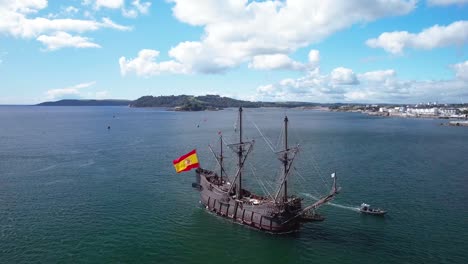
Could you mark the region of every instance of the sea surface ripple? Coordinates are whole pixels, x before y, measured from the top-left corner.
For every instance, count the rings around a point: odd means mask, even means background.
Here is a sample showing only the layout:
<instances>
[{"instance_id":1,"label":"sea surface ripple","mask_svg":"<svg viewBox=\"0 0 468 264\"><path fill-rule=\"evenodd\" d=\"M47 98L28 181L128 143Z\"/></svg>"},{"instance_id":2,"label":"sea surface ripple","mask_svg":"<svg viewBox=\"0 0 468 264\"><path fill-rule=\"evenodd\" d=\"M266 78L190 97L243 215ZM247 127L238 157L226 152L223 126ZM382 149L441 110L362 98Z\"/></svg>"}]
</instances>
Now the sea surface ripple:
<instances>
[{"instance_id":1,"label":"sea surface ripple","mask_svg":"<svg viewBox=\"0 0 468 264\"><path fill-rule=\"evenodd\" d=\"M255 124L274 146L278 146L283 116L288 114L290 122L290 144L300 144L301 151L290 180L291 192L304 198L305 205L311 203L318 197L329 192L331 185L330 173L336 171L342 191L332 203L319 209L326 218L325 222L305 224L300 232L284 235L272 235L248 228L211 214L200 206L198 193L190 187L195 178L193 172L175 174L171 160L196 148L201 164L205 168L216 169L214 160L206 145L210 144L216 149L219 130L229 142L237 141L233 132L237 118L235 109L212 112L171 112L160 109L139 109L123 107L62 107L0 106L0 263L298 263L466 263L468 234L468 161L468 132L467 128L440 126L440 120L379 118L359 114L277 109L246 109L245 138L255 140L255 148L248 162L245 174L246 186L258 193L262 191L251 169L268 184L274 184L280 164L256 129ZM355 209L363 202L388 210L388 215L384 217L363 216ZM227 159L235 159L235 154L226 152ZM232 170L235 161L228 162L226 166Z\"/></svg>"}]
</instances>

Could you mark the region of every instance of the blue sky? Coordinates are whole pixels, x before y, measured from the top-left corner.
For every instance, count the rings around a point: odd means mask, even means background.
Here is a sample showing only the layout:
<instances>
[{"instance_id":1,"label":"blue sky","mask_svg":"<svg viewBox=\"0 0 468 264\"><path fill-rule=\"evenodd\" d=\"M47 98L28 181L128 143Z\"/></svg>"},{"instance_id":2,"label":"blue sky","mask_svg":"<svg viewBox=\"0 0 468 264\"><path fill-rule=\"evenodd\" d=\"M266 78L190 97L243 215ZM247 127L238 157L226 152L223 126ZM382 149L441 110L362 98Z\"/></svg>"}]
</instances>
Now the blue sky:
<instances>
[{"instance_id":1,"label":"blue sky","mask_svg":"<svg viewBox=\"0 0 468 264\"><path fill-rule=\"evenodd\" d=\"M33 0L0 0L0 104L32 104L44 101L71 98L101 99L105 98L134 99L144 95L213 94L251 100L284 101L391 103L414 103L431 101L460 103L468 101L468 0L430 0L426 1L406 0L336 0L332 1L294 0L269 1L225 0L169 0L165 1L125 0L81 0L59 1Z\"/></svg>"}]
</instances>

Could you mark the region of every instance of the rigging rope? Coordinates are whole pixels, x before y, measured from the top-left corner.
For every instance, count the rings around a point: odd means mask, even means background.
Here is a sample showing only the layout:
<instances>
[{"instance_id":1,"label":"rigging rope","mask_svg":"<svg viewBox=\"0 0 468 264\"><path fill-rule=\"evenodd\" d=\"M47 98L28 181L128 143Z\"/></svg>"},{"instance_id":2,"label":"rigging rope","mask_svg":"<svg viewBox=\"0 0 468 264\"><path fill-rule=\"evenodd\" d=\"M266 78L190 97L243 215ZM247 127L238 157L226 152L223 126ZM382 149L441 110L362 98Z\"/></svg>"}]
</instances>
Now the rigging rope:
<instances>
[{"instance_id":1,"label":"rigging rope","mask_svg":"<svg viewBox=\"0 0 468 264\"><path fill-rule=\"evenodd\" d=\"M257 175L254 170L253 166L250 166L252 173L255 177L265 195L267 195L272 199L273 199L270 192L268 190L263 182Z\"/></svg>"},{"instance_id":2,"label":"rigging rope","mask_svg":"<svg viewBox=\"0 0 468 264\"><path fill-rule=\"evenodd\" d=\"M314 153L313 152L309 152L311 153L307 156L310 157L311 162L310 163L313 167L322 182L323 182L325 190L327 187L328 189L329 184L326 179L328 178L326 177L325 177L319 165L319 164L314 157ZM300 135L293 130L291 132L294 138L298 139L299 142L306 142L299 136Z\"/></svg>"},{"instance_id":3,"label":"rigging rope","mask_svg":"<svg viewBox=\"0 0 468 264\"><path fill-rule=\"evenodd\" d=\"M311 163L316 171L320 179L321 179L325 186L327 186L328 185L324 178L323 174L321 170L318 165L317 161L314 159L313 155L310 155L311 161L312 161Z\"/></svg>"},{"instance_id":4,"label":"rigging rope","mask_svg":"<svg viewBox=\"0 0 468 264\"><path fill-rule=\"evenodd\" d=\"M271 198L272 198L271 193L275 192L277 188L276 189L275 185L279 185L281 181L281 177L279 177L280 172L276 170L276 184L274 179L260 177L256 172L256 168L249 164L251 170L263 193ZM267 137L265 135L253 119L247 116L246 121L250 121L255 128L263 139L270 150L276 155L276 150L281 148L280 144L284 143L284 129L280 129L278 140L274 143ZM310 159L309 165L310 163L316 172L323 183L323 187L327 189L329 184L326 181L322 171L319 166L315 158L311 155L309 155ZM234 131L228 141L227 137L223 137L223 143L227 146L232 149L231 142L237 142L236 136L239 132L239 116L236 121L233 125ZM316 188L321 186L321 184L315 185L311 189L318 197L322 191L318 191ZM293 171L299 176L301 180L305 183L306 181L300 172L294 166ZM294 136L301 141L297 134L292 131ZM234 165L230 163L234 161L229 159L229 165ZM300 184L303 188L306 184ZM226 168L228 164L225 163ZM322 187L317 189L323 189Z\"/></svg>"},{"instance_id":5,"label":"rigging rope","mask_svg":"<svg viewBox=\"0 0 468 264\"><path fill-rule=\"evenodd\" d=\"M276 149L279 149L280 144L284 143L283 142L283 137L284 129L281 129L280 132L277 142Z\"/></svg>"},{"instance_id":6,"label":"rigging rope","mask_svg":"<svg viewBox=\"0 0 468 264\"><path fill-rule=\"evenodd\" d=\"M263 139L264 139L268 146L274 154L275 152L275 151L273 147L273 145L269 139L265 137L263 133L260 130L256 123L252 120L250 120L255 127L258 131Z\"/></svg>"},{"instance_id":7,"label":"rigging rope","mask_svg":"<svg viewBox=\"0 0 468 264\"><path fill-rule=\"evenodd\" d=\"M307 181L305 179L302 175L302 174L298 171L296 167L294 167L294 170L299 177L305 182ZM318 192L315 188L311 188L315 193L316 195L320 196L319 190ZM317 198L316 200L318 200Z\"/></svg>"}]
</instances>

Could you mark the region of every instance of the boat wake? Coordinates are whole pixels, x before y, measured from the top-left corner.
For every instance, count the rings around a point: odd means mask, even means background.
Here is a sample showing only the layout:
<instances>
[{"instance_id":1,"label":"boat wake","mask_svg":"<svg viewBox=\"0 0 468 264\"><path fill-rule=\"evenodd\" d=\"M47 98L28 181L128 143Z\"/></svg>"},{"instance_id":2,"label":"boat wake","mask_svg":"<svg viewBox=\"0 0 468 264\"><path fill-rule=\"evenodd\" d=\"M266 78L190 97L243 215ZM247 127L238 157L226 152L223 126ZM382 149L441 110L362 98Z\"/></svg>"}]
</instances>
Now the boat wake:
<instances>
[{"instance_id":1,"label":"boat wake","mask_svg":"<svg viewBox=\"0 0 468 264\"><path fill-rule=\"evenodd\" d=\"M37 170L32 171L33 173L36 172L42 172L51 170L57 167L59 165L57 164L53 164L55 165L51 165L46 167L41 168Z\"/></svg>"},{"instance_id":2,"label":"boat wake","mask_svg":"<svg viewBox=\"0 0 468 264\"><path fill-rule=\"evenodd\" d=\"M96 163L95 162L95 161L91 159L86 162L79 165L78 164L78 168L81 168L90 166Z\"/></svg>"},{"instance_id":3,"label":"boat wake","mask_svg":"<svg viewBox=\"0 0 468 264\"><path fill-rule=\"evenodd\" d=\"M326 203L331 206L335 207L352 211L359 212L359 207L344 205L330 202ZM311 194L307 193L302 193L302 194L315 200L316 200L320 199Z\"/></svg>"}]
</instances>

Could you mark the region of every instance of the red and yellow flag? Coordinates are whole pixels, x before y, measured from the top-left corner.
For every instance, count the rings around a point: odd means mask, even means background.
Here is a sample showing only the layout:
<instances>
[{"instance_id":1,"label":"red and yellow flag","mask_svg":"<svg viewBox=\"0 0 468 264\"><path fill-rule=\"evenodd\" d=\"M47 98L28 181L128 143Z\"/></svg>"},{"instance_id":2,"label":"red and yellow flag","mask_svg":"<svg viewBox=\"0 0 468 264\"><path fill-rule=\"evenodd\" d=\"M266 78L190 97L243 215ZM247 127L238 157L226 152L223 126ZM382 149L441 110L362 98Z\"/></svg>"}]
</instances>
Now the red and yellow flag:
<instances>
[{"instance_id":1,"label":"red and yellow flag","mask_svg":"<svg viewBox=\"0 0 468 264\"><path fill-rule=\"evenodd\" d=\"M182 156L175 160L173 160L173 164L177 173L179 173L184 171L188 171L194 168L198 168L199 164L195 149L190 152Z\"/></svg>"}]
</instances>

